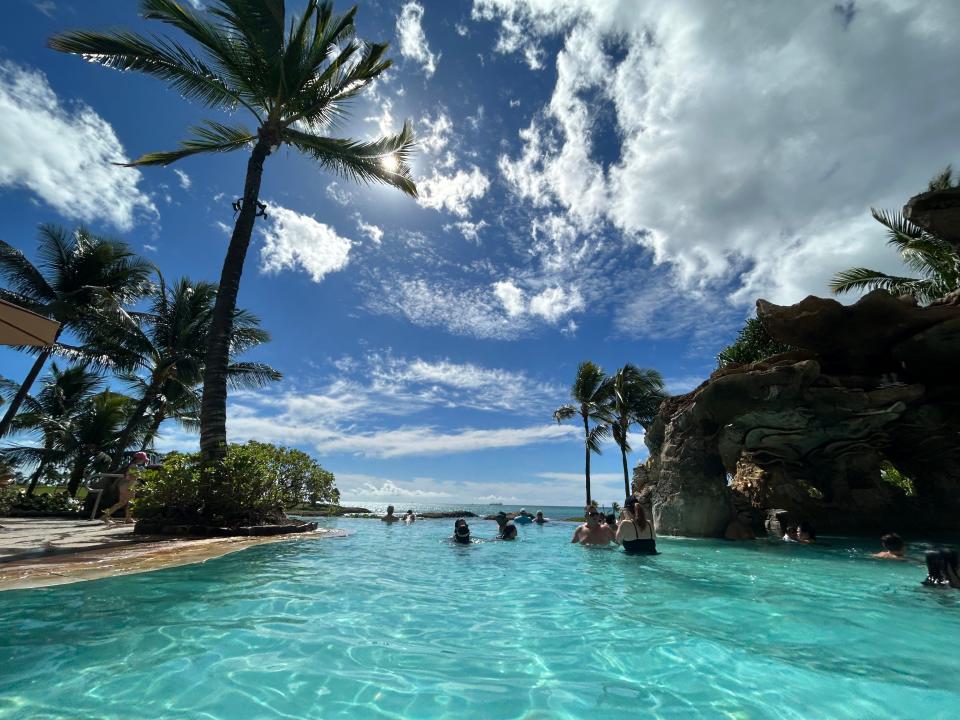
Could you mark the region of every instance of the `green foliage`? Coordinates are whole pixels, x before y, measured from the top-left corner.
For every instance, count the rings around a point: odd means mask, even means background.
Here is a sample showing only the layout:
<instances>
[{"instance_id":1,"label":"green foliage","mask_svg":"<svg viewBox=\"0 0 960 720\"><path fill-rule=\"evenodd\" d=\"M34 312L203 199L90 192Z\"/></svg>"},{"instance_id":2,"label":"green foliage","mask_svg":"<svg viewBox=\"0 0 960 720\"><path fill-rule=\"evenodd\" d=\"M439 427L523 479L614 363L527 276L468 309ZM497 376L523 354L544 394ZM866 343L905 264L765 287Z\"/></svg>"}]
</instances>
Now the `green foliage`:
<instances>
[{"instance_id":1,"label":"green foliage","mask_svg":"<svg viewBox=\"0 0 960 720\"><path fill-rule=\"evenodd\" d=\"M339 502L339 493L335 487L333 474L325 470L307 454L297 450L252 441L244 445L234 444L229 446L224 460L216 465L204 465L199 454L170 453L159 468L145 472L135 500L134 513L138 519L161 520L177 523L206 523L228 526L281 522L285 517L284 510L305 503L314 504Z\"/></svg>"},{"instance_id":2,"label":"green foliage","mask_svg":"<svg viewBox=\"0 0 960 720\"><path fill-rule=\"evenodd\" d=\"M903 490L906 495L911 497L916 495L915 486L912 479L901 473L893 464L888 461L883 461L880 470L882 480Z\"/></svg>"},{"instance_id":3,"label":"green foliage","mask_svg":"<svg viewBox=\"0 0 960 720\"><path fill-rule=\"evenodd\" d=\"M920 303L927 304L960 287L960 256L951 243L924 230L910 222L899 212L889 212L872 209L872 216L886 229L889 245L898 251L903 262L915 276L909 277L892 276L882 272L860 267L848 269L837 273L830 283L830 289L837 294L865 290L883 289L894 295L911 295ZM952 167L948 166L931 180L927 187L929 191L952 189L958 187L953 177Z\"/></svg>"},{"instance_id":4,"label":"green foliage","mask_svg":"<svg viewBox=\"0 0 960 720\"><path fill-rule=\"evenodd\" d=\"M719 353L717 357L718 367L722 368L731 365L746 364L759 361L775 355L793 350L791 346L773 339L767 332L758 318L754 317L747 320L744 328L740 330L735 341Z\"/></svg>"},{"instance_id":5,"label":"green foliage","mask_svg":"<svg viewBox=\"0 0 960 720\"><path fill-rule=\"evenodd\" d=\"M8 515L12 516L42 514L76 516L83 510L83 501L70 497L66 491L51 492L29 496L19 488L10 488L0 489L0 515Z\"/></svg>"}]
</instances>

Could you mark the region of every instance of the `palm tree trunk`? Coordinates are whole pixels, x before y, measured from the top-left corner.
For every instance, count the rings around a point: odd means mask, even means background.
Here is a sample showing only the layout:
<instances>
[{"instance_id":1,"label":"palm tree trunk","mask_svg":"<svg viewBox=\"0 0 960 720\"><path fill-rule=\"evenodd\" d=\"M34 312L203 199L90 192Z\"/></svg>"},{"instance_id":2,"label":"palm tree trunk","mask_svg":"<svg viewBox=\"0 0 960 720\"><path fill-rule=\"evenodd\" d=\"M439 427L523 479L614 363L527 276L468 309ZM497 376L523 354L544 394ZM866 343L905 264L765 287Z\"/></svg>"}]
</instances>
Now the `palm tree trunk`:
<instances>
[{"instance_id":1,"label":"palm tree trunk","mask_svg":"<svg viewBox=\"0 0 960 720\"><path fill-rule=\"evenodd\" d=\"M161 386L159 375L154 374L140 401L132 413L125 427L118 438L117 447L108 472L117 472L122 462L124 452L130 443L137 426L145 415L146 411L157 395Z\"/></svg>"},{"instance_id":2,"label":"palm tree trunk","mask_svg":"<svg viewBox=\"0 0 960 720\"><path fill-rule=\"evenodd\" d=\"M591 454L588 440L589 436L588 416L583 415L583 420L585 432L585 479L586 501L586 506L590 506L591 502L590 458Z\"/></svg>"},{"instance_id":3,"label":"palm tree trunk","mask_svg":"<svg viewBox=\"0 0 960 720\"><path fill-rule=\"evenodd\" d=\"M226 456L226 426L227 372L229 361L229 347L236 302L245 259L255 222L264 162L270 151L270 142L262 131L248 162L242 205L224 262L207 340L204 378L200 416L201 432L200 443L202 459L206 462L216 462Z\"/></svg>"},{"instance_id":4,"label":"palm tree trunk","mask_svg":"<svg viewBox=\"0 0 960 720\"><path fill-rule=\"evenodd\" d=\"M47 348L40 353L18 391L12 400L0 423L0 437L5 436L8 432L13 420L48 358L51 353L51 349Z\"/></svg>"},{"instance_id":5,"label":"palm tree trunk","mask_svg":"<svg viewBox=\"0 0 960 720\"><path fill-rule=\"evenodd\" d=\"M81 459L77 459L72 467L67 488L68 495L71 497L75 497L85 473L87 463Z\"/></svg>"},{"instance_id":6,"label":"palm tree trunk","mask_svg":"<svg viewBox=\"0 0 960 720\"><path fill-rule=\"evenodd\" d=\"M628 471L627 453L624 445L621 445L620 449L621 449L625 488L625 493L624 497L626 498L630 497L631 493Z\"/></svg>"},{"instance_id":7,"label":"palm tree trunk","mask_svg":"<svg viewBox=\"0 0 960 720\"><path fill-rule=\"evenodd\" d=\"M139 451L145 451L157 434L161 425L165 418L162 412L158 411L155 415L150 428L148 432L145 436Z\"/></svg>"},{"instance_id":8,"label":"palm tree trunk","mask_svg":"<svg viewBox=\"0 0 960 720\"><path fill-rule=\"evenodd\" d=\"M48 463L45 461L41 461L37 468L31 476L26 494L27 497L31 497L34 493L40 478Z\"/></svg>"}]
</instances>

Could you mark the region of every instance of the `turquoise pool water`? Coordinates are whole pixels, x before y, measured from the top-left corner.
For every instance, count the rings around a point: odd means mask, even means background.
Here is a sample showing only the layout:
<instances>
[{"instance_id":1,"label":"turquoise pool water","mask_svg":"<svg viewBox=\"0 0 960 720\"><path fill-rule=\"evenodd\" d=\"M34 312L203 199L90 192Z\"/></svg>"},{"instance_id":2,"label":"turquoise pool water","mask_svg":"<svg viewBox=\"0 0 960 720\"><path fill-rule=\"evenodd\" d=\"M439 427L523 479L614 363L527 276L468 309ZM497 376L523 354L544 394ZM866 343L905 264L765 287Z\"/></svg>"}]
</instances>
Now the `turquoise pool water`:
<instances>
[{"instance_id":1,"label":"turquoise pool water","mask_svg":"<svg viewBox=\"0 0 960 720\"><path fill-rule=\"evenodd\" d=\"M0 718L192 718L241 720L247 718L706 718L956 718L960 707L960 592L922 589L920 565L867 560L868 546L832 538L830 547L661 539L662 555L652 558L627 557L619 551L569 545L572 524L520 527L521 541L454 546L448 542L452 521L422 521L409 528L360 519L327 522L350 532L348 538L298 541L258 547L200 565L46 589L0 593ZM476 534L492 536L494 522L474 521Z\"/></svg>"}]
</instances>

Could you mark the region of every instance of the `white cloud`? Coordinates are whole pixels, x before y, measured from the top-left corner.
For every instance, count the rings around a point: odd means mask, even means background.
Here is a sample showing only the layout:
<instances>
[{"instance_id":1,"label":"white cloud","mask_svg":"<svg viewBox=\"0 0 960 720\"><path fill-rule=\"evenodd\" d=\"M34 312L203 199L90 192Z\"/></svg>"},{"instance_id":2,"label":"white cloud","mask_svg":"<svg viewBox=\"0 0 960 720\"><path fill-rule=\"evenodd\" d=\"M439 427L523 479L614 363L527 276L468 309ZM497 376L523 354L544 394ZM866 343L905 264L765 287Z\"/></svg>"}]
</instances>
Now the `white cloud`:
<instances>
[{"instance_id":1,"label":"white cloud","mask_svg":"<svg viewBox=\"0 0 960 720\"><path fill-rule=\"evenodd\" d=\"M158 250L157 246L150 244L146 244L146 242L143 246L145 250L151 252L155 252Z\"/></svg>"},{"instance_id":2,"label":"white cloud","mask_svg":"<svg viewBox=\"0 0 960 720\"><path fill-rule=\"evenodd\" d=\"M466 25L459 23L455 23L455 31L459 36L464 37L469 34L469 30Z\"/></svg>"},{"instance_id":3,"label":"white cloud","mask_svg":"<svg viewBox=\"0 0 960 720\"><path fill-rule=\"evenodd\" d=\"M345 473L336 473L336 482L342 496L351 498L390 501L401 499L425 500L450 498L450 494L442 491L425 490L417 487L410 487L407 483L399 484L391 479L363 474Z\"/></svg>"},{"instance_id":4,"label":"white cloud","mask_svg":"<svg viewBox=\"0 0 960 720\"><path fill-rule=\"evenodd\" d=\"M489 186L489 181L485 174L475 165L468 173L461 169L450 175L445 175L434 170L430 177L417 180L419 195L417 201L421 206L439 211L445 210L459 217L467 217L470 212L470 202L484 196Z\"/></svg>"},{"instance_id":5,"label":"white cloud","mask_svg":"<svg viewBox=\"0 0 960 720\"><path fill-rule=\"evenodd\" d=\"M478 222L466 221L460 221L449 225L445 225L444 229L448 231L454 226L460 232L467 241L480 245L479 232L489 225L483 219Z\"/></svg>"},{"instance_id":6,"label":"white cloud","mask_svg":"<svg viewBox=\"0 0 960 720\"><path fill-rule=\"evenodd\" d=\"M232 235L233 229L231 226L221 221L217 221L213 224L219 231L229 237Z\"/></svg>"},{"instance_id":7,"label":"white cloud","mask_svg":"<svg viewBox=\"0 0 960 720\"><path fill-rule=\"evenodd\" d=\"M174 169L174 173L178 176L179 182L182 188L186 190L190 188L192 183L189 175L185 172L179 169Z\"/></svg>"},{"instance_id":8,"label":"white cloud","mask_svg":"<svg viewBox=\"0 0 960 720\"><path fill-rule=\"evenodd\" d=\"M441 111L432 117L428 115L422 118L418 124L417 140L418 150L430 154L436 155L446 147L450 141L453 124L448 114Z\"/></svg>"},{"instance_id":9,"label":"white cloud","mask_svg":"<svg viewBox=\"0 0 960 720\"><path fill-rule=\"evenodd\" d=\"M370 239L374 244L379 246L382 242L384 231L378 226L371 224L365 222L359 214L355 214L354 217L359 231Z\"/></svg>"},{"instance_id":10,"label":"white cloud","mask_svg":"<svg viewBox=\"0 0 960 720\"><path fill-rule=\"evenodd\" d=\"M66 106L62 104L42 72L7 61L0 61L0 167L0 187L25 187L64 216L89 222L105 221L122 230L131 229L140 213L158 214L155 205L139 186L141 175L136 169L118 167L112 163L127 161L126 154L112 127L91 108L79 102Z\"/></svg>"},{"instance_id":11,"label":"white cloud","mask_svg":"<svg viewBox=\"0 0 960 720\"><path fill-rule=\"evenodd\" d=\"M960 24L960 5L950 1L882 0L858 5L855 13L834 9L831 3L760 3L731 14L725 5L708 0L669 3L515 0L474 0L473 19L500 21L497 51L535 54L547 37L562 37L552 98L521 135L521 150L500 157L500 170L516 196L534 207L558 208L580 229L599 221L609 223L650 251L654 262L669 264L681 290L696 288L729 294L732 302L748 304L759 294L793 303L809 292L826 293L825 281L834 271L856 264L897 271L898 262L868 218L869 206L899 208L939 167L956 158L955 129L960 119L960 97L942 91L955 84L960 51L947 29ZM596 108L612 112L613 128L604 128ZM602 160L594 148L602 144L617 154ZM903 108L925 108L924 123Z\"/></svg>"},{"instance_id":12,"label":"white cloud","mask_svg":"<svg viewBox=\"0 0 960 720\"><path fill-rule=\"evenodd\" d=\"M33 7L43 14L50 18L54 18L57 8L56 4L51 0L35 0Z\"/></svg>"},{"instance_id":13,"label":"white cloud","mask_svg":"<svg viewBox=\"0 0 960 720\"><path fill-rule=\"evenodd\" d=\"M422 25L422 20L425 8L416 2L412 1L404 4L397 21L397 31L399 42L399 49L402 56L413 60L420 64L426 76L431 77L434 73L440 57L431 52Z\"/></svg>"},{"instance_id":14,"label":"white cloud","mask_svg":"<svg viewBox=\"0 0 960 720\"><path fill-rule=\"evenodd\" d=\"M343 207L350 204L352 198L350 192L342 187L335 181L331 181L326 188L325 193L327 197Z\"/></svg>"},{"instance_id":15,"label":"white cloud","mask_svg":"<svg viewBox=\"0 0 960 720\"><path fill-rule=\"evenodd\" d=\"M499 281L493 284L493 293L502 304L508 316L515 317L523 314L526 310L526 304L523 291L511 280Z\"/></svg>"},{"instance_id":16,"label":"white cloud","mask_svg":"<svg viewBox=\"0 0 960 720\"><path fill-rule=\"evenodd\" d=\"M582 297L577 289L565 290L559 287L553 287L544 290L530 299L529 308L530 313L542 317L549 323L554 324L567 314L583 309L584 305Z\"/></svg>"},{"instance_id":17,"label":"white cloud","mask_svg":"<svg viewBox=\"0 0 960 720\"><path fill-rule=\"evenodd\" d=\"M285 269L295 270L299 267L306 271L314 282L320 282L326 274L343 269L347 265L352 244L351 240L339 236L334 229L315 220L312 216L300 214L292 210L269 203L265 225L261 230L265 241L261 251L261 273L277 273Z\"/></svg>"}]
</instances>

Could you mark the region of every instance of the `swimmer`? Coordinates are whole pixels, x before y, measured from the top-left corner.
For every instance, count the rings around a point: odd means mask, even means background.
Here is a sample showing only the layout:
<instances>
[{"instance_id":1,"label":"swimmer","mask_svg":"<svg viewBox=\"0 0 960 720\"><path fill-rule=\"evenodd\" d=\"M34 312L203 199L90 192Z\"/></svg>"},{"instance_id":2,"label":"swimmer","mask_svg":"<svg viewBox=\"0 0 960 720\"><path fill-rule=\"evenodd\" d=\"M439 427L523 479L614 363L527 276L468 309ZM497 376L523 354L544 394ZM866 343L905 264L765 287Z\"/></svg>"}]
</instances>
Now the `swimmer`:
<instances>
[{"instance_id":1,"label":"swimmer","mask_svg":"<svg viewBox=\"0 0 960 720\"><path fill-rule=\"evenodd\" d=\"M389 505L387 509L387 513L381 519L382 522L391 523L397 522L401 519L394 514L394 505Z\"/></svg>"},{"instance_id":2,"label":"swimmer","mask_svg":"<svg viewBox=\"0 0 960 720\"><path fill-rule=\"evenodd\" d=\"M539 524L544 524L550 521L546 518L545 518L542 510L538 510L533 521L534 523Z\"/></svg>"},{"instance_id":3,"label":"swimmer","mask_svg":"<svg viewBox=\"0 0 960 720\"><path fill-rule=\"evenodd\" d=\"M644 509L635 496L629 496L625 501L622 512L622 519L617 527L616 534L616 542L622 545L627 554L638 554L651 555L658 554L653 526L647 519Z\"/></svg>"},{"instance_id":4,"label":"swimmer","mask_svg":"<svg viewBox=\"0 0 960 720\"><path fill-rule=\"evenodd\" d=\"M512 540L517 538L517 529L515 524L510 520L508 518L505 512L501 511L494 517L499 526L498 539L505 540Z\"/></svg>"},{"instance_id":5,"label":"swimmer","mask_svg":"<svg viewBox=\"0 0 960 720\"><path fill-rule=\"evenodd\" d=\"M612 542L615 542L615 533L609 526L600 524L599 520L600 514L595 507L589 506L585 508L586 521L582 525L578 526L573 535L571 543L578 543L584 545L607 545Z\"/></svg>"},{"instance_id":6,"label":"swimmer","mask_svg":"<svg viewBox=\"0 0 960 720\"><path fill-rule=\"evenodd\" d=\"M470 529L465 519L461 518L455 521L455 524L453 538L454 542L461 544L471 544Z\"/></svg>"},{"instance_id":7,"label":"swimmer","mask_svg":"<svg viewBox=\"0 0 960 720\"><path fill-rule=\"evenodd\" d=\"M412 509L408 509L403 519L404 523L411 524L415 522L417 518Z\"/></svg>"},{"instance_id":8,"label":"swimmer","mask_svg":"<svg viewBox=\"0 0 960 720\"><path fill-rule=\"evenodd\" d=\"M881 537L881 543L884 549L883 551L873 554L872 557L880 559L905 560L905 545L901 537L895 533L889 533Z\"/></svg>"}]
</instances>

